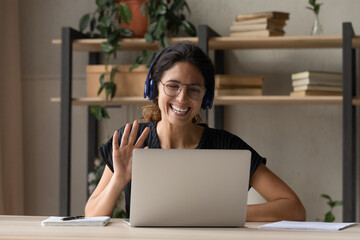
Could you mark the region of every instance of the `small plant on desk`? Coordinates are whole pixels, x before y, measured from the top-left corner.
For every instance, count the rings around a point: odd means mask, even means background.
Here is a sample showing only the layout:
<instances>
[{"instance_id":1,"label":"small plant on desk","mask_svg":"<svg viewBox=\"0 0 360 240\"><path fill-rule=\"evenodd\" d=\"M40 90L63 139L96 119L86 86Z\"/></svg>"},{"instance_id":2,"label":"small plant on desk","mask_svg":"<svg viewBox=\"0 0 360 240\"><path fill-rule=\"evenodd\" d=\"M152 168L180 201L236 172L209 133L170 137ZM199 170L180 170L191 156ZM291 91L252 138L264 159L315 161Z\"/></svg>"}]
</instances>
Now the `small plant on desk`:
<instances>
[{"instance_id":1,"label":"small plant on desk","mask_svg":"<svg viewBox=\"0 0 360 240\"><path fill-rule=\"evenodd\" d=\"M327 203L330 208L330 209L325 215L324 222L334 222L335 218L335 217L332 211L334 207L343 205L341 200L332 200L332 199L329 195L325 194L321 194L321 197L327 199L328 201Z\"/></svg>"}]
</instances>

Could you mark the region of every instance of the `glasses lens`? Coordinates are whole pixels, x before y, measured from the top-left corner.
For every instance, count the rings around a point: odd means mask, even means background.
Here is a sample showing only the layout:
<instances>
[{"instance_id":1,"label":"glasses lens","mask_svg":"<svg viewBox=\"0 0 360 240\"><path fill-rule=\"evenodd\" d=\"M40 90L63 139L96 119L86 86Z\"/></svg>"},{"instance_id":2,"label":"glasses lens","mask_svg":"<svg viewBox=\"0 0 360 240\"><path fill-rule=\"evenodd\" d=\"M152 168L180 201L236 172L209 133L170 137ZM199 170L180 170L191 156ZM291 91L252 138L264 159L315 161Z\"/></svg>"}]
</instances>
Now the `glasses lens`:
<instances>
[{"instance_id":1,"label":"glasses lens","mask_svg":"<svg viewBox=\"0 0 360 240\"><path fill-rule=\"evenodd\" d=\"M181 85L180 83L172 82L167 82L167 84L166 82L164 86L165 94L166 94L171 97L174 97L178 95L181 90Z\"/></svg>"},{"instance_id":2,"label":"glasses lens","mask_svg":"<svg viewBox=\"0 0 360 240\"><path fill-rule=\"evenodd\" d=\"M181 92L182 88L182 84L177 82L173 82L169 81L164 84L164 90L165 94L171 97L175 97L176 96ZM194 100L201 100L203 97L205 93L205 89L203 87L195 85L188 85L184 84L187 86L187 93L190 98Z\"/></svg>"},{"instance_id":3,"label":"glasses lens","mask_svg":"<svg viewBox=\"0 0 360 240\"><path fill-rule=\"evenodd\" d=\"M205 92L203 88L199 86L189 86L188 89L188 93L189 97L195 100L200 100L204 96L204 92Z\"/></svg>"}]
</instances>

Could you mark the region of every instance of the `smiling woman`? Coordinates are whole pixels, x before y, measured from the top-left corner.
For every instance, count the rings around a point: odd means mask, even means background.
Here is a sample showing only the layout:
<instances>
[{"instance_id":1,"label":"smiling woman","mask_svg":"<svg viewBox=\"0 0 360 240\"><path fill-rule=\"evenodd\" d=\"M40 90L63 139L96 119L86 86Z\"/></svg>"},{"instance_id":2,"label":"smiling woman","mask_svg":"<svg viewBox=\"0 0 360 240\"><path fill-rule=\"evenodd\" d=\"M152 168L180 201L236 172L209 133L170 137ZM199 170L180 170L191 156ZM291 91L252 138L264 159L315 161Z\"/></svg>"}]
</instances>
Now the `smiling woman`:
<instances>
[{"instance_id":1,"label":"smiling woman","mask_svg":"<svg viewBox=\"0 0 360 240\"><path fill-rule=\"evenodd\" d=\"M136 148L189 149L246 149L251 151L250 185L262 195L267 201L266 203L248 206L247 221L305 220L305 211L300 201L294 192L279 178L265 166L266 160L240 138L226 131L210 128L205 124L199 122L200 110L212 107L214 95L214 67L208 56L199 48L188 42L181 42L166 48L156 57L149 70L145 85L144 97L152 99L154 104L144 110L147 122L139 124L136 120L132 124L127 124L119 130L115 132L113 136L100 150L102 156L107 166L97 187L89 199L85 209L86 216L97 216L110 215L121 192L125 189L126 212L129 216L130 206L130 197L132 165L132 151Z\"/></svg>"}]
</instances>

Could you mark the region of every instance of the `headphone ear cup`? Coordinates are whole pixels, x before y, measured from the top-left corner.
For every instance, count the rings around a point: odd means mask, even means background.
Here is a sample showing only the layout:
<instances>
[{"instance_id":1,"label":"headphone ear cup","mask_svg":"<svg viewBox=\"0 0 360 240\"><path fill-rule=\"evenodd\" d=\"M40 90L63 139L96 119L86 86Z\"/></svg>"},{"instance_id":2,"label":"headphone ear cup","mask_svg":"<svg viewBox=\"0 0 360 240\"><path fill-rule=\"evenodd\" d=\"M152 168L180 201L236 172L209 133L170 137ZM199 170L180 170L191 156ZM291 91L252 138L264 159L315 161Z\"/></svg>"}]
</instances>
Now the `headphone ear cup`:
<instances>
[{"instance_id":1,"label":"headphone ear cup","mask_svg":"<svg viewBox=\"0 0 360 240\"><path fill-rule=\"evenodd\" d=\"M149 80L148 95L148 99L151 100L154 98L154 82L152 78L150 79Z\"/></svg>"},{"instance_id":2,"label":"headphone ear cup","mask_svg":"<svg viewBox=\"0 0 360 240\"><path fill-rule=\"evenodd\" d=\"M203 99L202 106L200 106L204 109L206 109L206 107L209 107L210 110L212 108L213 100L214 97L212 92L210 91L206 91L205 95Z\"/></svg>"}]
</instances>

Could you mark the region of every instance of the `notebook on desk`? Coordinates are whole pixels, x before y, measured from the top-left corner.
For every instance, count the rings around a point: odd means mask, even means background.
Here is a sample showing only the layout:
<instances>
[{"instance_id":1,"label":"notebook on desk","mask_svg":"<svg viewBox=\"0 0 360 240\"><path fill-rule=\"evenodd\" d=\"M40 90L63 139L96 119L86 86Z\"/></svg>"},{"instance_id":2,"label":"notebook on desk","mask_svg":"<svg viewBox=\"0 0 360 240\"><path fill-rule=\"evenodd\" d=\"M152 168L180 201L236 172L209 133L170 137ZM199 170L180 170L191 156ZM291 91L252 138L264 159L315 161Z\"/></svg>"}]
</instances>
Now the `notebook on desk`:
<instances>
[{"instance_id":1,"label":"notebook on desk","mask_svg":"<svg viewBox=\"0 0 360 240\"><path fill-rule=\"evenodd\" d=\"M170 149L166 150L160 149L135 149L133 153L130 217L129 221L131 226L175 226L232 227L244 226L246 219L246 211L250 166L251 152L247 150L190 150Z\"/></svg>"}]
</instances>

